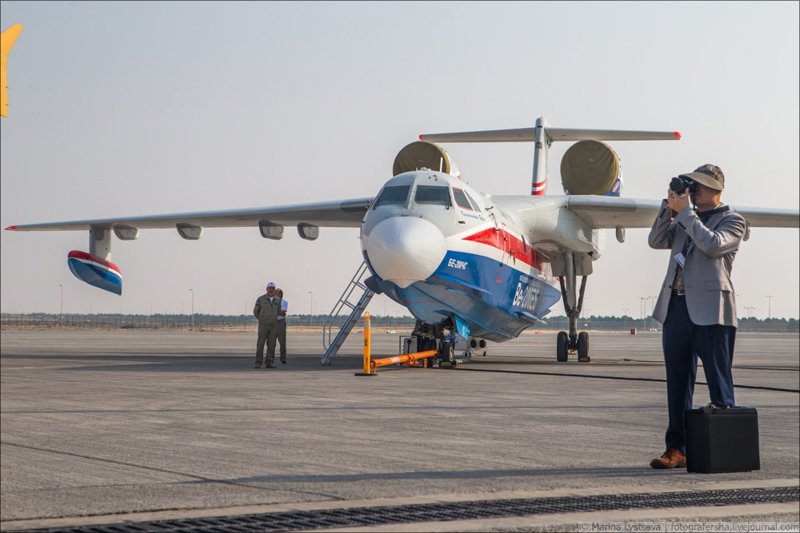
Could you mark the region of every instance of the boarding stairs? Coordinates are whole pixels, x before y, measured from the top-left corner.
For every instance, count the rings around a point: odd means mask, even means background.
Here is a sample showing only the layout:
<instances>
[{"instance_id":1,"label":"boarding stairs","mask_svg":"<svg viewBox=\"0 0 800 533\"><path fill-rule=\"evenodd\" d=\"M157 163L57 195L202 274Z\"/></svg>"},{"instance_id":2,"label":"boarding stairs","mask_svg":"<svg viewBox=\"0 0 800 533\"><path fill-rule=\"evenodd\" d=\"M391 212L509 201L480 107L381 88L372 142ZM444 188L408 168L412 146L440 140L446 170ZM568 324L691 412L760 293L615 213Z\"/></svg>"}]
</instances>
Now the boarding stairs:
<instances>
[{"instance_id":1,"label":"boarding stairs","mask_svg":"<svg viewBox=\"0 0 800 533\"><path fill-rule=\"evenodd\" d=\"M364 284L363 280L370 274L366 262L363 261L326 320L323 329L323 346L326 350L321 360L322 364L327 365L331 364L333 358L338 352L356 323L368 305L375 293ZM350 308L351 312L332 340L334 329L338 327L336 323L339 316L344 308ZM359 294L359 289L363 291L357 301L353 303L354 298Z\"/></svg>"}]
</instances>

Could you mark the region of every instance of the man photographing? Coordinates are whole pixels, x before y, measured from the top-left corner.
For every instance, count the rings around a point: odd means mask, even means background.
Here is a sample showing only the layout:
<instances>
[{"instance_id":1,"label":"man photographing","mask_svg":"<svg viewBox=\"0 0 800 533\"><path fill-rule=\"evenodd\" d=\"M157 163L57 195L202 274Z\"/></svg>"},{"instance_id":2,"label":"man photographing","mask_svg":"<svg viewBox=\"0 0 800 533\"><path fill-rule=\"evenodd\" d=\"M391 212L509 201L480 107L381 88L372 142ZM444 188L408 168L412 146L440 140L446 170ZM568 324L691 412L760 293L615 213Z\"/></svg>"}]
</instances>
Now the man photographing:
<instances>
[{"instance_id":1,"label":"man photographing","mask_svg":"<svg viewBox=\"0 0 800 533\"><path fill-rule=\"evenodd\" d=\"M663 324L662 343L666 372L669 421L665 436L666 450L662 456L651 461L651 468L685 468L685 445L684 414L691 408L697 368L697 355L702 361L711 401L718 408L735 406L732 373L732 363L737 322L735 296L731 278L732 265L746 228L746 223L743 217L722 204L721 195L724 188L724 174L718 166L707 164L699 167L693 172L674 178L651 229L648 242L653 249L671 249L667 272L652 316Z\"/></svg>"}]
</instances>

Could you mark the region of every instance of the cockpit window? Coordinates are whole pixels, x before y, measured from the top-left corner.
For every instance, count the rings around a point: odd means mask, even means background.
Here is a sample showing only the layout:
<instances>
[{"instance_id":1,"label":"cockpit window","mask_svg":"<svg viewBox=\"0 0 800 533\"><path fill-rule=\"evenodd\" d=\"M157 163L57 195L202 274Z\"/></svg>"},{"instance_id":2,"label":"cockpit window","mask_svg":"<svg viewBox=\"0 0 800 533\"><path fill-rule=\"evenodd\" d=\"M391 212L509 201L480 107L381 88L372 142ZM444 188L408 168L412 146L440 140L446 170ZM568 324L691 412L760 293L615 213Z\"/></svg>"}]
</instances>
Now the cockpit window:
<instances>
[{"instance_id":1,"label":"cockpit window","mask_svg":"<svg viewBox=\"0 0 800 533\"><path fill-rule=\"evenodd\" d=\"M475 210L474 208L470 203L465 193L462 189L457 188L453 188L453 192L456 203L461 208L469 210Z\"/></svg>"},{"instance_id":2,"label":"cockpit window","mask_svg":"<svg viewBox=\"0 0 800 533\"><path fill-rule=\"evenodd\" d=\"M405 185L401 186L386 186L375 202L374 207L385 205L405 205L406 203L410 187L409 185Z\"/></svg>"},{"instance_id":3,"label":"cockpit window","mask_svg":"<svg viewBox=\"0 0 800 533\"><path fill-rule=\"evenodd\" d=\"M436 205L440 205L450 207L451 203L449 191L449 188L445 186L432 186L420 185L416 187L415 203L419 204Z\"/></svg>"},{"instance_id":4,"label":"cockpit window","mask_svg":"<svg viewBox=\"0 0 800 533\"><path fill-rule=\"evenodd\" d=\"M475 200L475 199L471 197L468 193L465 192L466 195L469 199L475 210L476 211L480 212L481 210L480 206L479 205Z\"/></svg>"}]
</instances>

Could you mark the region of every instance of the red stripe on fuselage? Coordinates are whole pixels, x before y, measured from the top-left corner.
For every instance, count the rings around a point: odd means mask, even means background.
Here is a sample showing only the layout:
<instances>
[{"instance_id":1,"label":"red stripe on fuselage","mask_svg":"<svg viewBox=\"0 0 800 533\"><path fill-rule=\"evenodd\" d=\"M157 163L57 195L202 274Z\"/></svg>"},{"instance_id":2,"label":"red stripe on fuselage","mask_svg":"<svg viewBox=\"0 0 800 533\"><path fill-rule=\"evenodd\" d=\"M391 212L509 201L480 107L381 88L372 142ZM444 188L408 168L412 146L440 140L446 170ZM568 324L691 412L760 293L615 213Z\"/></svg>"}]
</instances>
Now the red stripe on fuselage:
<instances>
[{"instance_id":1,"label":"red stripe on fuselage","mask_svg":"<svg viewBox=\"0 0 800 533\"><path fill-rule=\"evenodd\" d=\"M467 240L484 244L497 248L510 256L510 262L513 264L516 259L537 269L541 270L541 258L532 248L512 234L501 228L491 228L463 238Z\"/></svg>"}]
</instances>

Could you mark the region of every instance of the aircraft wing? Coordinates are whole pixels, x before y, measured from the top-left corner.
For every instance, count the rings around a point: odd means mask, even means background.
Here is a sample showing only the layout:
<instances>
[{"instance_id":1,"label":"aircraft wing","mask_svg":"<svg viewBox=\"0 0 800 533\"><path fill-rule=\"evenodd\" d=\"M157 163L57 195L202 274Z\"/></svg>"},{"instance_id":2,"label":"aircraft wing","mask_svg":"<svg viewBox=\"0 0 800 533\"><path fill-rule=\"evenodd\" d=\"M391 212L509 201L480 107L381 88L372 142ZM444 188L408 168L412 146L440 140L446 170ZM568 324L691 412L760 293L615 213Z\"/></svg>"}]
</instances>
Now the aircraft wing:
<instances>
[{"instance_id":1,"label":"aircraft wing","mask_svg":"<svg viewBox=\"0 0 800 533\"><path fill-rule=\"evenodd\" d=\"M591 229L616 228L650 228L661 206L661 200L639 199L592 195L569 195L567 196L501 196L493 197L499 207L515 215L522 222L530 227L535 223L541 227L542 217L552 217L555 221L559 216L557 212L562 209L572 212ZM732 209L744 216L750 227L794 228L800 227L800 211L787 209L739 206L731 205Z\"/></svg>"},{"instance_id":2,"label":"aircraft wing","mask_svg":"<svg viewBox=\"0 0 800 533\"><path fill-rule=\"evenodd\" d=\"M564 196L565 200L564 208L574 212L594 229L623 227L628 228L650 228L661 206L661 201L589 195Z\"/></svg>"},{"instance_id":3,"label":"aircraft wing","mask_svg":"<svg viewBox=\"0 0 800 533\"><path fill-rule=\"evenodd\" d=\"M202 227L258 227L262 221L275 225L295 225L303 223L317 226L336 227L359 227L362 219L372 201L372 197L345 200L272 207L192 212L85 220L14 225L5 229L19 231L55 231L88 230L92 227L107 229L120 228L175 228L179 223Z\"/></svg>"},{"instance_id":4,"label":"aircraft wing","mask_svg":"<svg viewBox=\"0 0 800 533\"><path fill-rule=\"evenodd\" d=\"M613 228L617 227L636 228L650 228L661 206L661 200L652 200L586 195L580 196L567 196L565 207L589 223L594 228ZM742 215L750 227L795 228L800 227L800 212L796 210L738 206L731 205L731 209Z\"/></svg>"},{"instance_id":5,"label":"aircraft wing","mask_svg":"<svg viewBox=\"0 0 800 533\"><path fill-rule=\"evenodd\" d=\"M359 227L372 201L372 197L346 200L273 207L178 213L16 225L5 228L14 231L56 231L89 230L89 253L78 250L70 251L67 257L69 267L75 276L88 284L116 294L122 294L122 278L121 269L110 261L112 234L121 240L137 240L140 228L174 228L183 239L196 240L201 238L205 227L257 227L264 238L279 239L283 237L284 227L290 225L296 226L300 236L307 240L316 240L319 226L336 227Z\"/></svg>"}]
</instances>

